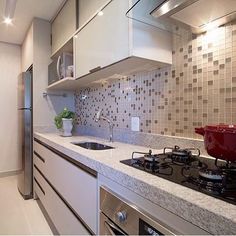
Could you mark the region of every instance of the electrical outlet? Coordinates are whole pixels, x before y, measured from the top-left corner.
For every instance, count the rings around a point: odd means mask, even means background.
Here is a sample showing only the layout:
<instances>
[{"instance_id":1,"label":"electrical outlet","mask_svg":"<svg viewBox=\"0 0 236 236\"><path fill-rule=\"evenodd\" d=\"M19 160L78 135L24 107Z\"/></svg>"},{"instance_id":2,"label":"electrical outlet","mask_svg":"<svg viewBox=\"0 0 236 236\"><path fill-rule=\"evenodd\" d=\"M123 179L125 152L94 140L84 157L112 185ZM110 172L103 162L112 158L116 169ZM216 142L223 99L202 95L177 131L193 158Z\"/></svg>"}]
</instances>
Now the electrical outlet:
<instances>
[{"instance_id":1,"label":"electrical outlet","mask_svg":"<svg viewBox=\"0 0 236 236\"><path fill-rule=\"evenodd\" d=\"M138 117L131 117L131 130L134 131L140 131L140 118Z\"/></svg>"}]
</instances>

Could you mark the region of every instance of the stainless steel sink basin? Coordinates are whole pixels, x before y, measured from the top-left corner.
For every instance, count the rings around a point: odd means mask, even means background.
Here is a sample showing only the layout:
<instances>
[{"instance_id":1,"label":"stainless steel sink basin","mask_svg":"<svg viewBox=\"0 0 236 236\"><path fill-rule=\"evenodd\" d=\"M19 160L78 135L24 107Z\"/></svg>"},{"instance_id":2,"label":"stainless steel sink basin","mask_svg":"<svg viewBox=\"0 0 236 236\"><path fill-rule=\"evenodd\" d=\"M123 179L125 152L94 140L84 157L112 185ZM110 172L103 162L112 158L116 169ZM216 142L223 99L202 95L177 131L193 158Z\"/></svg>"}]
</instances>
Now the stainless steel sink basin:
<instances>
[{"instance_id":1,"label":"stainless steel sink basin","mask_svg":"<svg viewBox=\"0 0 236 236\"><path fill-rule=\"evenodd\" d=\"M114 149L114 147L109 146L102 144L94 142L79 142L77 143L75 142L71 143L77 146L79 146L86 149L95 150L103 150Z\"/></svg>"}]
</instances>

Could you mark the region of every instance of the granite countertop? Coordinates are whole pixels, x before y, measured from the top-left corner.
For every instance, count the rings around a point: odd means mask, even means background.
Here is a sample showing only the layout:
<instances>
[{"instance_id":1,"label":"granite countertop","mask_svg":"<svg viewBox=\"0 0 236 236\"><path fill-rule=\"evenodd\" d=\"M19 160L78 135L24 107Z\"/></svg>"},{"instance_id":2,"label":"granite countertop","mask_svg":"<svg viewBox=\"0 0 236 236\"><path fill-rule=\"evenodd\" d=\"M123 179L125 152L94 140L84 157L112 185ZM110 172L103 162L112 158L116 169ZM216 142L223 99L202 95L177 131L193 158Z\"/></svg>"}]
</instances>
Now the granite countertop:
<instances>
[{"instance_id":1,"label":"granite countertop","mask_svg":"<svg viewBox=\"0 0 236 236\"><path fill-rule=\"evenodd\" d=\"M120 160L130 159L133 151L147 152L149 149L145 147L116 142L111 144L104 140L93 137L83 136L77 136L64 138L54 133L35 133L34 137L46 143L54 148L78 161L87 166L95 170L99 173L115 181L119 180L119 184L120 184L136 193L154 203L162 207L196 225L212 234L235 234L236 230L236 205L231 204L179 185L164 179L133 168L120 163ZM99 151L88 150L72 144L70 142L82 142L85 141L94 141L115 147L114 149ZM162 150L153 150L155 153L162 152Z\"/></svg>"}]
</instances>

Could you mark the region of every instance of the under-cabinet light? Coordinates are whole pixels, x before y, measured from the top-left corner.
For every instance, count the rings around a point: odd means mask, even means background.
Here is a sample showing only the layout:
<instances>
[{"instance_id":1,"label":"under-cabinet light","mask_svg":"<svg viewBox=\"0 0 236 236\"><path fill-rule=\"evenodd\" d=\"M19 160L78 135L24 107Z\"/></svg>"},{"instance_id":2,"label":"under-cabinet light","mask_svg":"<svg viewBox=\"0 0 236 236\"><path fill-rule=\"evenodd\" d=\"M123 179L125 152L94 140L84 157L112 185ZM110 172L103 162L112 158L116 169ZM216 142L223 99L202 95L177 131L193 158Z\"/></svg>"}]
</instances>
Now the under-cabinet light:
<instances>
[{"instance_id":1,"label":"under-cabinet light","mask_svg":"<svg viewBox=\"0 0 236 236\"><path fill-rule=\"evenodd\" d=\"M103 14L103 11L99 11L97 15L99 16L103 16L104 12Z\"/></svg>"}]
</instances>

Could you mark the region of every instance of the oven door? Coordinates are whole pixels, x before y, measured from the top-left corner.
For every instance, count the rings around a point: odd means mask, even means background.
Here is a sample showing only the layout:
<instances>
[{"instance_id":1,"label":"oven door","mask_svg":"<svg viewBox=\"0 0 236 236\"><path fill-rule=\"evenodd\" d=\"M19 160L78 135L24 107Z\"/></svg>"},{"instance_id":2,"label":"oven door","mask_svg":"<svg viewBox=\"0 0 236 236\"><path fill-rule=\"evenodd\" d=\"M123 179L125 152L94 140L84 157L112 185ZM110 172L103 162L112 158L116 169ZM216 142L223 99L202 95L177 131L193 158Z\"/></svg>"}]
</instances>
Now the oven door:
<instances>
[{"instance_id":1,"label":"oven door","mask_svg":"<svg viewBox=\"0 0 236 236\"><path fill-rule=\"evenodd\" d=\"M128 235L124 232L110 220L102 213L100 213L100 235Z\"/></svg>"}]
</instances>

